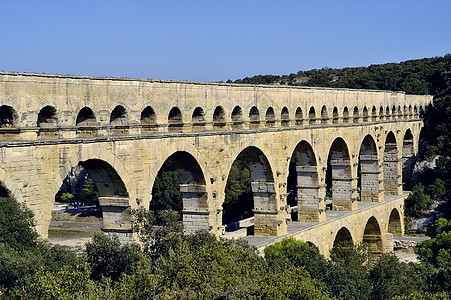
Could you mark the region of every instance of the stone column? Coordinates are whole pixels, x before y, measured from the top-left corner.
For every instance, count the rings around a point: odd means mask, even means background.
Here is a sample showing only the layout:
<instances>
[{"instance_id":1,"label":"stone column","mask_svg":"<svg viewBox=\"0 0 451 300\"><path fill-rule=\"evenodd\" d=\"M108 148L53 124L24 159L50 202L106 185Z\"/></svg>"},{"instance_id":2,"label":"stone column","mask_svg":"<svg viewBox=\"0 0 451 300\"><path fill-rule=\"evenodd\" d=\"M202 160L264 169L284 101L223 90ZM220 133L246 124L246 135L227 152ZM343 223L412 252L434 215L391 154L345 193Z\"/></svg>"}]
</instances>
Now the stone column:
<instances>
[{"instance_id":1,"label":"stone column","mask_svg":"<svg viewBox=\"0 0 451 300\"><path fill-rule=\"evenodd\" d=\"M285 216L283 210L277 207L278 202L276 198L275 188L273 182L251 182L251 189L253 193L254 207L253 214L254 212L254 236L279 236L287 233L287 229Z\"/></svg>"},{"instance_id":2,"label":"stone column","mask_svg":"<svg viewBox=\"0 0 451 300\"><path fill-rule=\"evenodd\" d=\"M296 166L297 180L298 215L298 221L311 222L320 222L326 220L325 205L325 201L324 197L325 193L325 187L318 184L318 175L316 166Z\"/></svg>"},{"instance_id":3,"label":"stone column","mask_svg":"<svg viewBox=\"0 0 451 300\"><path fill-rule=\"evenodd\" d=\"M128 197L99 197L99 202L102 209L103 221L102 231L106 232L110 234L116 234L119 238L121 242L133 242L131 218L131 210Z\"/></svg>"},{"instance_id":4,"label":"stone column","mask_svg":"<svg viewBox=\"0 0 451 300\"><path fill-rule=\"evenodd\" d=\"M352 211L357 209L356 184L356 178L352 178L350 170L350 161L337 159L331 159L332 175L332 206L333 210L343 210Z\"/></svg>"},{"instance_id":5,"label":"stone column","mask_svg":"<svg viewBox=\"0 0 451 300\"><path fill-rule=\"evenodd\" d=\"M378 163L377 155L360 155L361 179L361 201L370 202L379 202L383 200L384 195L383 191L381 187L380 174Z\"/></svg>"},{"instance_id":6,"label":"stone column","mask_svg":"<svg viewBox=\"0 0 451 300\"><path fill-rule=\"evenodd\" d=\"M198 230L210 230L210 221L211 213L207 205L207 198L206 187L205 185L191 184L180 184L180 190L182 195L183 207L182 213L183 225L184 233L189 234L196 232Z\"/></svg>"},{"instance_id":7,"label":"stone column","mask_svg":"<svg viewBox=\"0 0 451 300\"><path fill-rule=\"evenodd\" d=\"M398 195L402 194L402 183L400 171L400 161L398 158L397 148L395 143L386 143L385 147L384 158L384 190L387 195Z\"/></svg>"}]
</instances>

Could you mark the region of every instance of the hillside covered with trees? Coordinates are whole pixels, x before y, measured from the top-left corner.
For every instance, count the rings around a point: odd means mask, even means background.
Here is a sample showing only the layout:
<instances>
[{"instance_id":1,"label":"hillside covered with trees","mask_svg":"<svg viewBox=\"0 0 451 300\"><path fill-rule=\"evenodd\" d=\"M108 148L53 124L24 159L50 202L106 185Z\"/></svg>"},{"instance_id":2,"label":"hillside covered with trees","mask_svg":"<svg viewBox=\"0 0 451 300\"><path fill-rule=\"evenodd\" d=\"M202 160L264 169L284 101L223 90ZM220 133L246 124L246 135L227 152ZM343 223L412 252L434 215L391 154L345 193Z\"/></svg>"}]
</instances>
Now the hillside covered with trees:
<instances>
[{"instance_id":1,"label":"hillside covered with trees","mask_svg":"<svg viewBox=\"0 0 451 300\"><path fill-rule=\"evenodd\" d=\"M352 67L337 69L325 67L321 69L314 69L306 71L301 70L296 73L292 73L288 75L258 75L235 80L233 83L249 84L268 84L281 85L323 87L360 89L372 89L385 90L404 91L409 94L429 94L435 92L442 82L440 75L442 71L446 70L451 60L451 54L446 54L445 56L404 61L399 63L390 63L375 65L371 65L367 67ZM232 83L232 79L226 82Z\"/></svg>"}]
</instances>

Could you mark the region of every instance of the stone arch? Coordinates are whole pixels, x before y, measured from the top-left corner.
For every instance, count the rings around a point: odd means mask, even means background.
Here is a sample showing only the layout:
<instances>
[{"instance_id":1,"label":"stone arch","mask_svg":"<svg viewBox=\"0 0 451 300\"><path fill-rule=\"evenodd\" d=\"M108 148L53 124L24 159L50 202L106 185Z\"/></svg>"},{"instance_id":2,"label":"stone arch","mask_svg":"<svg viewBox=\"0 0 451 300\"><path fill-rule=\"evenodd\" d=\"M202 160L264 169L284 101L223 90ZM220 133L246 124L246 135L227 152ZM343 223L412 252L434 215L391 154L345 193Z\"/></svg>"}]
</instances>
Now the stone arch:
<instances>
[{"instance_id":1,"label":"stone arch","mask_svg":"<svg viewBox=\"0 0 451 300\"><path fill-rule=\"evenodd\" d=\"M379 169L377 147L375 141L371 135L367 135L363 140L361 145L359 154L358 179L358 186L360 189L360 197L361 201L372 202L378 202L383 200L382 190L379 183L379 176L380 174Z\"/></svg>"},{"instance_id":2,"label":"stone arch","mask_svg":"<svg viewBox=\"0 0 451 300\"><path fill-rule=\"evenodd\" d=\"M243 120L243 116L242 109L240 106L235 106L231 113L232 127L237 129L242 127Z\"/></svg>"},{"instance_id":3,"label":"stone arch","mask_svg":"<svg viewBox=\"0 0 451 300\"><path fill-rule=\"evenodd\" d=\"M412 132L410 129L407 129L405 133L403 138L402 155L402 178L403 184L406 189L410 187L410 176L412 171L412 167L414 163L415 158L414 145L414 140Z\"/></svg>"},{"instance_id":4,"label":"stone arch","mask_svg":"<svg viewBox=\"0 0 451 300\"><path fill-rule=\"evenodd\" d=\"M333 112L333 123L335 124L339 122L339 117L338 108L336 107L334 107Z\"/></svg>"},{"instance_id":5,"label":"stone arch","mask_svg":"<svg viewBox=\"0 0 451 300\"><path fill-rule=\"evenodd\" d=\"M328 122L328 116L327 107L324 105L323 104L321 111L321 123L323 124L327 124Z\"/></svg>"},{"instance_id":6,"label":"stone arch","mask_svg":"<svg viewBox=\"0 0 451 300\"><path fill-rule=\"evenodd\" d=\"M363 236L362 242L367 244L369 252L376 255L379 255L383 253L383 244L381 231L378 220L373 216L371 217L370 217L366 223L364 231Z\"/></svg>"},{"instance_id":7,"label":"stone arch","mask_svg":"<svg viewBox=\"0 0 451 300\"><path fill-rule=\"evenodd\" d=\"M6 172L1 168L0 169L0 182L6 190L6 193L10 196L16 199L19 203L23 203L24 202L21 189L18 188L18 186L10 176L8 176Z\"/></svg>"},{"instance_id":8,"label":"stone arch","mask_svg":"<svg viewBox=\"0 0 451 300\"><path fill-rule=\"evenodd\" d=\"M94 113L90 107L83 107L79 112L76 119L76 126L84 127L88 127L95 126L96 124L96 118Z\"/></svg>"},{"instance_id":9,"label":"stone arch","mask_svg":"<svg viewBox=\"0 0 451 300\"><path fill-rule=\"evenodd\" d=\"M284 126L288 126L289 124L289 112L287 107L283 107L281 113L281 125Z\"/></svg>"},{"instance_id":10,"label":"stone arch","mask_svg":"<svg viewBox=\"0 0 451 300\"><path fill-rule=\"evenodd\" d=\"M1 106L0 107L0 127L1 129L8 128L13 128L17 127L17 123L18 117L17 113L14 109L13 107L7 105L3 105Z\"/></svg>"},{"instance_id":11,"label":"stone arch","mask_svg":"<svg viewBox=\"0 0 451 300\"><path fill-rule=\"evenodd\" d=\"M359 123L360 121L359 109L356 105L353 110L353 123Z\"/></svg>"},{"instance_id":12,"label":"stone arch","mask_svg":"<svg viewBox=\"0 0 451 300\"><path fill-rule=\"evenodd\" d=\"M394 208L393 208L390 214L389 219L388 225L387 232L393 234L393 236L403 236L404 234L402 219L398 209Z\"/></svg>"},{"instance_id":13,"label":"stone arch","mask_svg":"<svg viewBox=\"0 0 451 300\"><path fill-rule=\"evenodd\" d=\"M278 202L276 196L276 192L274 184L274 178L271 166L265 154L258 148L254 146L249 146L243 150L235 157L234 162L231 166L229 173L232 168L232 165L239 161L246 164L246 167L249 171L251 182L251 189L253 201L254 227L254 235L263 236L275 236L279 235L280 231L286 229L286 222L280 223L278 217Z\"/></svg>"},{"instance_id":14,"label":"stone arch","mask_svg":"<svg viewBox=\"0 0 451 300\"><path fill-rule=\"evenodd\" d=\"M408 115L411 119L413 116L413 110L412 105L409 105L408 110Z\"/></svg>"},{"instance_id":15,"label":"stone arch","mask_svg":"<svg viewBox=\"0 0 451 300\"><path fill-rule=\"evenodd\" d=\"M182 198L182 212L183 228L185 233L193 233L200 229L209 230L210 228L209 220L208 197L206 183L204 173L195 157L186 151L176 151L167 157L161 166L167 161L169 160L177 172L180 184L179 185ZM152 200L149 206L149 208L152 204Z\"/></svg>"},{"instance_id":16,"label":"stone arch","mask_svg":"<svg viewBox=\"0 0 451 300\"><path fill-rule=\"evenodd\" d=\"M317 163L316 156L312 147L307 141L301 141L296 146L291 157L287 181L287 189L288 197L292 197L296 195L298 211L297 217L298 221L317 222L325 220L325 200L324 202L325 191L324 187L320 185L320 181Z\"/></svg>"},{"instance_id":17,"label":"stone arch","mask_svg":"<svg viewBox=\"0 0 451 300\"><path fill-rule=\"evenodd\" d=\"M384 163L383 167L384 179L384 192L389 195L398 195L400 192L399 185L400 187L399 178L399 164L397 144L396 139L394 133L390 131L387 135L385 142L384 152L383 159Z\"/></svg>"},{"instance_id":18,"label":"stone arch","mask_svg":"<svg viewBox=\"0 0 451 300\"><path fill-rule=\"evenodd\" d=\"M141 113L140 120L141 124L144 125L155 125L157 120L155 111L154 110L151 106L146 106Z\"/></svg>"},{"instance_id":19,"label":"stone arch","mask_svg":"<svg viewBox=\"0 0 451 300\"><path fill-rule=\"evenodd\" d=\"M368 122L369 120L369 115L368 108L365 106L364 106L362 114L363 118L363 122Z\"/></svg>"},{"instance_id":20,"label":"stone arch","mask_svg":"<svg viewBox=\"0 0 451 300\"><path fill-rule=\"evenodd\" d=\"M295 113L296 125L302 125L303 123L303 112L301 108L299 107L298 106Z\"/></svg>"},{"instance_id":21,"label":"stone arch","mask_svg":"<svg viewBox=\"0 0 451 300\"><path fill-rule=\"evenodd\" d=\"M385 113L385 118L388 119L390 118L390 110L389 106L386 106Z\"/></svg>"},{"instance_id":22,"label":"stone arch","mask_svg":"<svg viewBox=\"0 0 451 300\"><path fill-rule=\"evenodd\" d=\"M95 136L97 135L97 131L96 126L97 124L95 115L91 108L87 107L83 107L79 112L76 119L77 132L77 136L86 137Z\"/></svg>"},{"instance_id":23,"label":"stone arch","mask_svg":"<svg viewBox=\"0 0 451 300\"><path fill-rule=\"evenodd\" d=\"M100 149L96 149L88 155L83 155L84 152L74 156L62 166L56 179L55 179L51 195L56 195L63 182L64 179L71 170L78 165L82 166L91 177L97 189L99 196L99 203L102 208L103 222L102 230L106 232L110 232L118 235L121 240L132 242L132 233L130 215L130 207L136 207L136 202L131 200L136 198L136 190L121 162L111 153ZM54 202L54 196L46 205L46 209L50 210ZM44 232L45 238L47 234L48 222L47 227Z\"/></svg>"},{"instance_id":24,"label":"stone arch","mask_svg":"<svg viewBox=\"0 0 451 300\"><path fill-rule=\"evenodd\" d=\"M417 118L419 117L418 109L417 105L414 105L414 117Z\"/></svg>"},{"instance_id":25,"label":"stone arch","mask_svg":"<svg viewBox=\"0 0 451 300\"><path fill-rule=\"evenodd\" d=\"M402 119L403 117L403 113L402 109L400 105L398 105L396 113L398 119Z\"/></svg>"},{"instance_id":26,"label":"stone arch","mask_svg":"<svg viewBox=\"0 0 451 300\"><path fill-rule=\"evenodd\" d=\"M275 116L274 109L272 107L268 107L268 108L265 115L266 122L266 126L269 127L273 127L275 124Z\"/></svg>"},{"instance_id":27,"label":"stone arch","mask_svg":"<svg viewBox=\"0 0 451 300\"><path fill-rule=\"evenodd\" d=\"M127 125L128 123L128 118L126 109L123 106L119 105L115 107L111 113L110 118L110 124L113 125Z\"/></svg>"},{"instance_id":28,"label":"stone arch","mask_svg":"<svg viewBox=\"0 0 451 300\"><path fill-rule=\"evenodd\" d=\"M183 129L183 121L182 114L179 108L175 106L176 107L172 107L168 115L168 127L169 131L179 131Z\"/></svg>"},{"instance_id":29,"label":"stone arch","mask_svg":"<svg viewBox=\"0 0 451 300\"><path fill-rule=\"evenodd\" d=\"M394 119L397 117L396 108L396 107L394 104L392 107L391 114L391 118Z\"/></svg>"},{"instance_id":30,"label":"stone arch","mask_svg":"<svg viewBox=\"0 0 451 300\"><path fill-rule=\"evenodd\" d=\"M357 207L356 199L353 193L356 187L352 177L350 156L347 144L342 138L338 137L333 142L330 148L328 156L326 175L326 184L329 196L332 196L332 208L335 210L355 210Z\"/></svg>"},{"instance_id":31,"label":"stone arch","mask_svg":"<svg viewBox=\"0 0 451 300\"><path fill-rule=\"evenodd\" d=\"M41 109L39 113L38 112L37 125L42 128L55 127L56 127L58 122L57 111L55 107L48 105Z\"/></svg>"},{"instance_id":32,"label":"stone arch","mask_svg":"<svg viewBox=\"0 0 451 300\"><path fill-rule=\"evenodd\" d=\"M213 116L213 126L219 128L223 128L225 125L226 120L225 119L225 112L222 106L217 106L214 111Z\"/></svg>"},{"instance_id":33,"label":"stone arch","mask_svg":"<svg viewBox=\"0 0 451 300\"><path fill-rule=\"evenodd\" d=\"M408 108L405 104L403 107L402 115L403 113L403 119L407 119L407 118L409 114Z\"/></svg>"},{"instance_id":34,"label":"stone arch","mask_svg":"<svg viewBox=\"0 0 451 300\"><path fill-rule=\"evenodd\" d=\"M157 119L156 114L154 110L151 106L146 106L141 113L140 119L141 127L141 132L144 133L149 133L155 131L157 126Z\"/></svg>"},{"instance_id":35,"label":"stone arch","mask_svg":"<svg viewBox=\"0 0 451 300\"><path fill-rule=\"evenodd\" d=\"M309 124L312 125L312 124L316 124L316 114L315 109L312 105L312 107L310 107L308 115L309 120Z\"/></svg>"},{"instance_id":36,"label":"stone arch","mask_svg":"<svg viewBox=\"0 0 451 300\"><path fill-rule=\"evenodd\" d=\"M354 244L354 242L351 233L348 228L344 227L341 227L336 234L334 239L333 242L333 247L339 246L341 244L346 243L350 243Z\"/></svg>"},{"instance_id":37,"label":"stone arch","mask_svg":"<svg viewBox=\"0 0 451 300\"><path fill-rule=\"evenodd\" d=\"M252 106L249 112L250 128L258 128L258 125L260 120L260 116L258 108L256 106Z\"/></svg>"},{"instance_id":38,"label":"stone arch","mask_svg":"<svg viewBox=\"0 0 451 300\"><path fill-rule=\"evenodd\" d=\"M376 106L373 106L372 109L371 115L372 121L376 121L378 117L377 110Z\"/></svg>"},{"instance_id":39,"label":"stone arch","mask_svg":"<svg viewBox=\"0 0 451 300\"><path fill-rule=\"evenodd\" d=\"M384 111L384 110L383 106L380 106L379 111L379 119L383 120L385 116Z\"/></svg>"},{"instance_id":40,"label":"stone arch","mask_svg":"<svg viewBox=\"0 0 451 300\"><path fill-rule=\"evenodd\" d=\"M349 111L346 105L343 110L343 121L344 123L348 123L349 121Z\"/></svg>"},{"instance_id":41,"label":"stone arch","mask_svg":"<svg viewBox=\"0 0 451 300\"><path fill-rule=\"evenodd\" d=\"M204 110L200 107L196 107L193 112L192 116L192 120L193 128L195 129L199 129L204 128L205 124L205 117Z\"/></svg>"}]
</instances>

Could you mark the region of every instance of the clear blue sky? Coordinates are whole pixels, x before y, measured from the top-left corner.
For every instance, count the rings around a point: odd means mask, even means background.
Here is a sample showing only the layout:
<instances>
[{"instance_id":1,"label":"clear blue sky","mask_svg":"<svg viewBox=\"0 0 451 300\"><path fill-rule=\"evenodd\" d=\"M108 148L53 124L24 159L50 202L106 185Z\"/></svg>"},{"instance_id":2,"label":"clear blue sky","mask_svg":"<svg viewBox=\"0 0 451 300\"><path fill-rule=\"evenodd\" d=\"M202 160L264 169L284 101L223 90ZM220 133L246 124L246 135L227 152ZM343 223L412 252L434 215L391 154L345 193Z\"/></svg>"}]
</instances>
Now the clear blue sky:
<instances>
[{"instance_id":1,"label":"clear blue sky","mask_svg":"<svg viewBox=\"0 0 451 300\"><path fill-rule=\"evenodd\" d=\"M119 76L162 79L207 81L231 80L259 74L287 74L313 68L359 66L427 57L440 56L451 52L451 1L443 0L389 0L284 1L247 0L199 1L192 0L178 1L118 1L112 0L68 1L64 0L46 1L0 0L0 70L103 76Z\"/></svg>"}]
</instances>

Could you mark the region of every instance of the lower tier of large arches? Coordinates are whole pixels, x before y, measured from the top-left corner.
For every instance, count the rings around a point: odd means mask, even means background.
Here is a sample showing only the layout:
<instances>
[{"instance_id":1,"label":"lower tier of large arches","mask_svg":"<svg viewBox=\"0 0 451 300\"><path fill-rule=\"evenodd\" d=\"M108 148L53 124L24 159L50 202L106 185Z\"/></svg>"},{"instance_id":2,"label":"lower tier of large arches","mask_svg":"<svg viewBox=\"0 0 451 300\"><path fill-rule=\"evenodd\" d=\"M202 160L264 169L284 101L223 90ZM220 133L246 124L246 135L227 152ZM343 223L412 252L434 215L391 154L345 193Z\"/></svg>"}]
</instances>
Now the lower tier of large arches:
<instances>
[{"instance_id":1,"label":"lower tier of large arches","mask_svg":"<svg viewBox=\"0 0 451 300\"><path fill-rule=\"evenodd\" d=\"M356 246L367 242L369 251L377 255L393 251L393 236L404 236L403 225L403 209L404 201L409 193L405 191L402 195L394 196L388 194L382 202L365 202L355 211L326 211L327 217L325 222L318 223L308 222L289 222L287 225L287 234L279 237L260 237L252 236L244 237L250 244L257 247L262 254L266 246L279 241L287 237L291 237L315 245L324 256L328 257L333 247L343 242L349 242Z\"/></svg>"}]
</instances>

